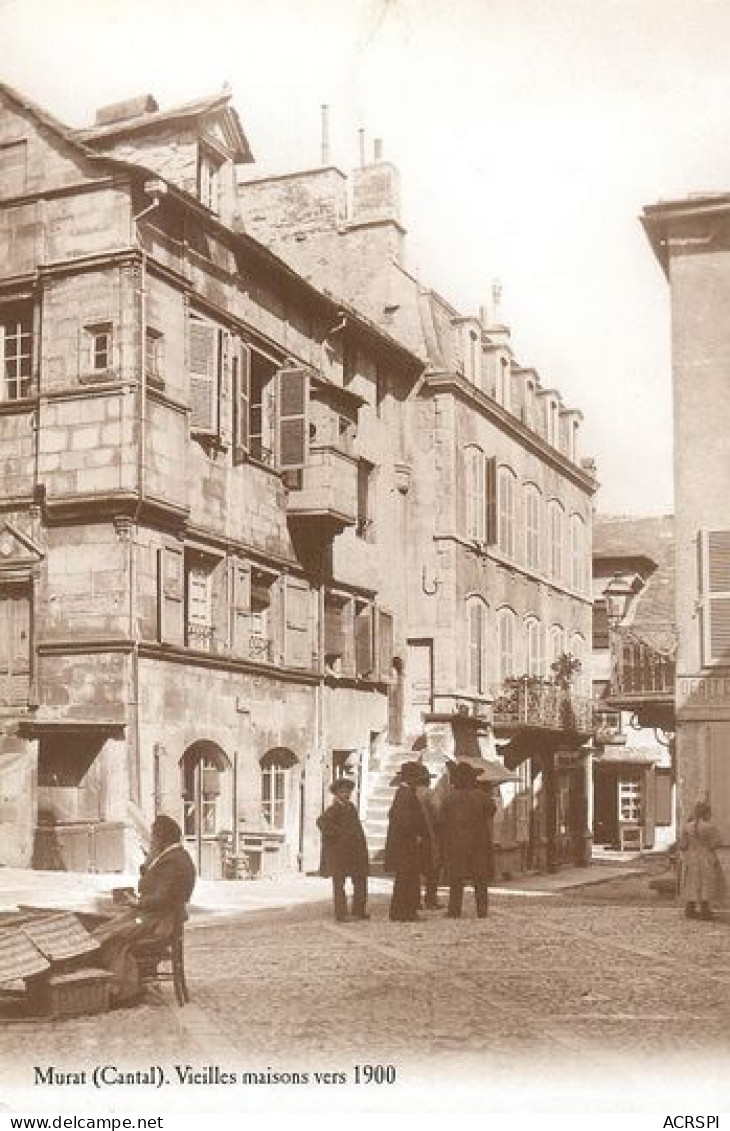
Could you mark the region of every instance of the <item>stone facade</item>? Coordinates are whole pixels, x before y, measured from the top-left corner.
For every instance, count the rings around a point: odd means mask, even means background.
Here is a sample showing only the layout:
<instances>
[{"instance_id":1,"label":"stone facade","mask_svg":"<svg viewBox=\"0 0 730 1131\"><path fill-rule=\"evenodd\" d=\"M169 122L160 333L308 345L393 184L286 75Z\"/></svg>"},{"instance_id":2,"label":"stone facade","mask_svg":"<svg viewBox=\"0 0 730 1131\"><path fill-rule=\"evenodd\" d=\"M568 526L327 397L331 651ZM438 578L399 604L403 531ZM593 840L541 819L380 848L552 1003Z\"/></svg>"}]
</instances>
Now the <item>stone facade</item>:
<instances>
[{"instance_id":1,"label":"stone facade","mask_svg":"<svg viewBox=\"0 0 730 1131\"><path fill-rule=\"evenodd\" d=\"M730 736L730 652L728 641L730 514L727 486L730 476L730 450L727 443L730 408L727 395L730 336L726 317L730 304L730 199L725 193L647 206L642 221L670 286L672 322L672 376L674 407L675 471L677 670L677 736L679 821L687 820L697 799L708 798L728 856L730 841L730 760L727 753Z\"/></svg>"}]
</instances>

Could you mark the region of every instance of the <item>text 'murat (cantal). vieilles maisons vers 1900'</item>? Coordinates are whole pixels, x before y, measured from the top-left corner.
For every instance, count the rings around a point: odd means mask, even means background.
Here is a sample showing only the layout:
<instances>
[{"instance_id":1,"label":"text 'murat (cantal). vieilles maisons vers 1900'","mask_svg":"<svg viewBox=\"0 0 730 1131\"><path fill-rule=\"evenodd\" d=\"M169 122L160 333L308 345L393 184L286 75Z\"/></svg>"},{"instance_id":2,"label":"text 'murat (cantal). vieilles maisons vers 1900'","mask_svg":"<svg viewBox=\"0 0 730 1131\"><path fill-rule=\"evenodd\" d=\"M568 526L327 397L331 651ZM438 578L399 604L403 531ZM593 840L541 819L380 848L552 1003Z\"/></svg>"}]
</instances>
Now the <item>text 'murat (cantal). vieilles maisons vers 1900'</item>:
<instances>
[{"instance_id":1,"label":"text 'murat (cantal). vieilles maisons vers 1900'","mask_svg":"<svg viewBox=\"0 0 730 1131\"><path fill-rule=\"evenodd\" d=\"M577 456L578 414L513 358L508 332L485 317L465 318L410 277L388 241L401 241L400 220L377 215L391 180L383 162L357 170L347 216L337 193L307 216L307 192L300 192L299 222L334 253L321 276L260 227L280 214L281 182L238 183L251 152L228 92L164 112L149 96L103 109L90 129L73 131L13 90L0 89L0 349L3 363L0 402L0 791L3 801L0 859L8 864L116 871L137 862L155 812L178 816L203 875L316 867L319 849L314 822L334 773L354 771L377 849L379 800L394 762L419 755L437 770L447 755L486 752L496 766L495 735L515 778L504 785L497 832L504 869L558 862L584 831L585 764L573 753L590 730L579 670L553 674L553 659L587 656L592 473ZM346 240L361 259L348 287ZM311 176L338 187L343 175L325 167Z\"/></svg>"}]
</instances>

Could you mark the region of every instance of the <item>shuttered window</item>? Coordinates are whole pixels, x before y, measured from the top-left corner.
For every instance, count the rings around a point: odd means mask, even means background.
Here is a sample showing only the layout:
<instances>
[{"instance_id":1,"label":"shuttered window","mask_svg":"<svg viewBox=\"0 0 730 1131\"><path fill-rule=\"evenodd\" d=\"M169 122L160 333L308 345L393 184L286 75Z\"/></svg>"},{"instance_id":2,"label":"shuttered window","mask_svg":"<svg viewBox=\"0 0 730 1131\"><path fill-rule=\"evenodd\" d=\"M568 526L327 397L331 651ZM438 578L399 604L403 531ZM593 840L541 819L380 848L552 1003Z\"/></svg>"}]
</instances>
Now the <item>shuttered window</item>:
<instances>
[{"instance_id":1,"label":"shuttered window","mask_svg":"<svg viewBox=\"0 0 730 1131\"><path fill-rule=\"evenodd\" d=\"M230 613L231 619L230 632L231 648L234 655L241 657L248 657L250 649L249 644L251 609L251 572L249 564L234 559L230 564L229 583L229 591L231 595Z\"/></svg>"},{"instance_id":2,"label":"shuttered window","mask_svg":"<svg viewBox=\"0 0 730 1131\"><path fill-rule=\"evenodd\" d=\"M355 652L356 672L357 676L369 676L373 673L374 662L372 605L366 602L357 601L355 607Z\"/></svg>"},{"instance_id":3,"label":"shuttered window","mask_svg":"<svg viewBox=\"0 0 730 1131\"><path fill-rule=\"evenodd\" d=\"M308 375L304 369L285 369L278 372L278 462L280 470L292 470L301 468L307 463L308 445Z\"/></svg>"},{"instance_id":4,"label":"shuttered window","mask_svg":"<svg viewBox=\"0 0 730 1131\"><path fill-rule=\"evenodd\" d=\"M284 593L285 613L285 661L288 666L303 668L310 667L312 654L310 624L310 615L311 605L309 584L303 580L286 577Z\"/></svg>"},{"instance_id":5,"label":"shuttered window","mask_svg":"<svg viewBox=\"0 0 730 1131\"><path fill-rule=\"evenodd\" d=\"M485 532L487 545L496 545L499 539L497 497L497 462L496 457L491 457L486 461L485 472L486 516L486 527Z\"/></svg>"},{"instance_id":6,"label":"shuttered window","mask_svg":"<svg viewBox=\"0 0 730 1131\"><path fill-rule=\"evenodd\" d=\"M500 467L498 471L498 503L499 517L498 542L500 550L509 558L514 558L516 553L516 477L509 467Z\"/></svg>"},{"instance_id":7,"label":"shuttered window","mask_svg":"<svg viewBox=\"0 0 730 1131\"><path fill-rule=\"evenodd\" d=\"M468 446L465 450L466 508L466 537L480 542L485 539L486 510L485 495L485 457L481 449L475 446Z\"/></svg>"},{"instance_id":8,"label":"shuttered window","mask_svg":"<svg viewBox=\"0 0 730 1131\"><path fill-rule=\"evenodd\" d=\"M552 500L549 506L548 541L548 552L550 575L553 580L560 582L563 578L563 520L564 512L558 501Z\"/></svg>"},{"instance_id":9,"label":"shuttered window","mask_svg":"<svg viewBox=\"0 0 730 1131\"><path fill-rule=\"evenodd\" d=\"M218 330L213 324L191 313L188 325L188 364L190 380L190 419L191 431L196 434L215 435L218 429L218 367L219 363Z\"/></svg>"},{"instance_id":10,"label":"shuttered window","mask_svg":"<svg viewBox=\"0 0 730 1131\"><path fill-rule=\"evenodd\" d=\"M502 683L515 675L515 613L509 609L502 609L499 615L498 624L499 666L500 682Z\"/></svg>"},{"instance_id":11,"label":"shuttered window","mask_svg":"<svg viewBox=\"0 0 730 1131\"><path fill-rule=\"evenodd\" d=\"M158 627L160 642L181 645L184 641L184 565L182 548L164 546L158 550L158 610L159 616Z\"/></svg>"},{"instance_id":12,"label":"shuttered window","mask_svg":"<svg viewBox=\"0 0 730 1131\"><path fill-rule=\"evenodd\" d=\"M486 689L486 606L480 598L471 598L467 603L468 635L469 648L468 673L468 689L475 694L483 694Z\"/></svg>"},{"instance_id":13,"label":"shuttered window","mask_svg":"<svg viewBox=\"0 0 730 1131\"><path fill-rule=\"evenodd\" d=\"M541 627L540 622L534 618L529 618L525 623L526 663L526 671L528 676L539 677L543 674L542 668Z\"/></svg>"},{"instance_id":14,"label":"shuttered window","mask_svg":"<svg viewBox=\"0 0 730 1131\"><path fill-rule=\"evenodd\" d=\"M730 531L702 531L699 536L700 558L700 585L703 665L730 665Z\"/></svg>"},{"instance_id":15,"label":"shuttered window","mask_svg":"<svg viewBox=\"0 0 730 1131\"><path fill-rule=\"evenodd\" d=\"M541 494L535 484L529 483L525 487L525 564L529 569L539 570L541 563Z\"/></svg>"}]
</instances>

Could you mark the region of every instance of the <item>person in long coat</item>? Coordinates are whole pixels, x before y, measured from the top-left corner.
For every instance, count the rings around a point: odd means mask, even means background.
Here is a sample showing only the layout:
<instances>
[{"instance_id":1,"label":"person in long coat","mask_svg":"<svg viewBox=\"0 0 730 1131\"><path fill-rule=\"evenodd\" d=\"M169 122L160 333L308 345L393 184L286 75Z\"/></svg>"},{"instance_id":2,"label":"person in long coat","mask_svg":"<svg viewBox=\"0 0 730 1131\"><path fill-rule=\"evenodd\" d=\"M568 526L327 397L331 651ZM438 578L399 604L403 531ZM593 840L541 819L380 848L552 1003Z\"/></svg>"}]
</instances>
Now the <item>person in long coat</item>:
<instances>
[{"instance_id":1,"label":"person in long coat","mask_svg":"<svg viewBox=\"0 0 730 1131\"><path fill-rule=\"evenodd\" d=\"M452 788L443 801L440 818L442 857L449 883L448 917L459 918L462 912L463 892L466 883L474 884L477 918L486 917L488 912L488 884L492 866L492 808L489 797L478 785L476 772L468 764L458 763L451 768L450 776Z\"/></svg>"},{"instance_id":2,"label":"person in long coat","mask_svg":"<svg viewBox=\"0 0 730 1131\"><path fill-rule=\"evenodd\" d=\"M417 920L420 901L420 880L423 869L424 858L429 851L430 841L426 814L415 790L422 779L422 768L419 762L410 761L402 764L398 776L398 788L389 812L389 820L384 853L384 871L394 875L393 891L389 911L389 918L394 921L409 922Z\"/></svg>"},{"instance_id":3,"label":"person in long coat","mask_svg":"<svg viewBox=\"0 0 730 1131\"><path fill-rule=\"evenodd\" d=\"M685 915L689 918L697 917L697 907L701 919L709 920L713 918L711 903L721 897L722 873L716 850L722 840L716 827L711 821L711 810L708 803L701 801L696 804L693 815L683 828L680 839L682 874L681 890L685 905Z\"/></svg>"},{"instance_id":4,"label":"person in long coat","mask_svg":"<svg viewBox=\"0 0 730 1131\"><path fill-rule=\"evenodd\" d=\"M339 778L330 787L334 802L316 819L322 838L322 857L321 874L332 878L334 910L335 919L340 922L368 919L367 904L367 880L369 865L367 841L357 810L350 798L355 785L351 779ZM344 882L349 877L352 884L352 915L348 915L348 905Z\"/></svg>"},{"instance_id":5,"label":"person in long coat","mask_svg":"<svg viewBox=\"0 0 730 1131\"><path fill-rule=\"evenodd\" d=\"M426 766L421 763L419 783L414 787L425 814L428 831L428 839L424 847L422 858L423 899L418 904L428 910L435 910L441 908L438 898L438 886L440 867L437 831L438 814L437 805L430 784L432 775Z\"/></svg>"}]
</instances>

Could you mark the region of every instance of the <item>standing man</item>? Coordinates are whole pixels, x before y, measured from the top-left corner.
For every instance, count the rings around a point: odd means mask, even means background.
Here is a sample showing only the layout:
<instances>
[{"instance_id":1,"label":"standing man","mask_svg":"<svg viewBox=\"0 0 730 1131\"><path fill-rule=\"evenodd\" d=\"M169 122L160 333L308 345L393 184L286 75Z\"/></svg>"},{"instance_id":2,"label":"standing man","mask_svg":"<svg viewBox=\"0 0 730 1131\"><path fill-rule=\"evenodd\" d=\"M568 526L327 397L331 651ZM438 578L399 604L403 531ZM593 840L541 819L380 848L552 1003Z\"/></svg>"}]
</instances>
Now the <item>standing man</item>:
<instances>
[{"instance_id":1,"label":"standing man","mask_svg":"<svg viewBox=\"0 0 730 1131\"><path fill-rule=\"evenodd\" d=\"M322 835L322 860L321 875L332 877L335 920L341 922L370 919L366 909L367 899L367 879L369 863L367 842L357 810L350 798L355 785L351 779L342 777L334 781L330 787L334 800L316 821ZM351 880L353 889L352 906L352 915L348 915L348 905L345 890L345 881L348 876Z\"/></svg>"},{"instance_id":2,"label":"standing man","mask_svg":"<svg viewBox=\"0 0 730 1131\"><path fill-rule=\"evenodd\" d=\"M409 922L417 920L420 901L420 879L423 868L424 857L429 847L429 831L423 807L416 793L416 788L422 779L422 768L418 762L410 761L402 764L396 779L398 786L389 814L389 821L384 853L384 872L394 874L394 884L388 917L393 921Z\"/></svg>"},{"instance_id":3,"label":"standing man","mask_svg":"<svg viewBox=\"0 0 730 1131\"><path fill-rule=\"evenodd\" d=\"M451 769L450 777L452 788L444 800L441 810L441 829L443 858L450 885L447 917L461 918L464 885L471 882L474 886L477 918L487 917L488 909L488 883L491 866L492 845L491 830L492 807L486 793L478 787L476 773L467 763L456 763Z\"/></svg>"},{"instance_id":4,"label":"standing man","mask_svg":"<svg viewBox=\"0 0 730 1131\"><path fill-rule=\"evenodd\" d=\"M424 849L422 863L422 874L424 887L422 904L425 909L432 910L441 908L438 898L438 885L440 866L437 837L437 805L430 784L432 775L426 766L421 763L419 783L416 787L416 792L425 814L428 831L428 839Z\"/></svg>"}]
</instances>

